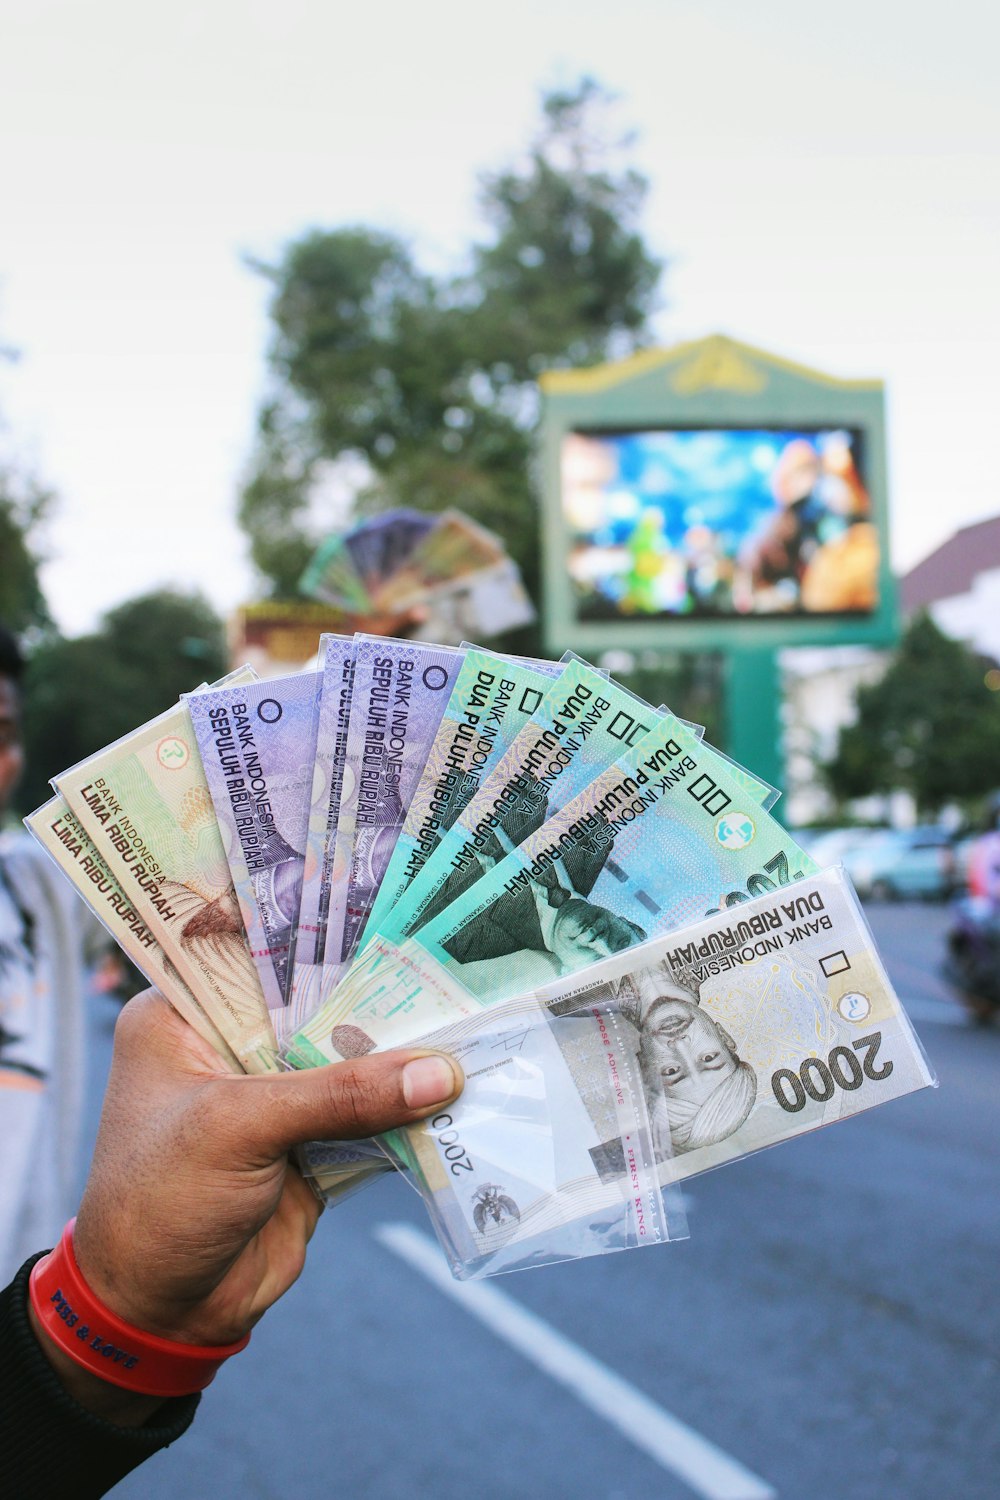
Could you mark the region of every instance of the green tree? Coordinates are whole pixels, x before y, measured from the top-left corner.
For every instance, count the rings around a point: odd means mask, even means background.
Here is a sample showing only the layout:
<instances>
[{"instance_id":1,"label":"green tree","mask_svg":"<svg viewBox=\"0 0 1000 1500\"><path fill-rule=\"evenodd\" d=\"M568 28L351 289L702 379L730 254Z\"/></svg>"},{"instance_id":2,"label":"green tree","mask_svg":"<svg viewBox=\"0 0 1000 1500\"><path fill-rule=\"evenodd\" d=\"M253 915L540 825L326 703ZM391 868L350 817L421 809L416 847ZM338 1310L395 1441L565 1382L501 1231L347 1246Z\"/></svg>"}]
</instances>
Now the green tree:
<instances>
[{"instance_id":1,"label":"green tree","mask_svg":"<svg viewBox=\"0 0 1000 1500\"><path fill-rule=\"evenodd\" d=\"M943 633L925 612L913 618L882 680L857 690L857 721L841 731L835 755L822 769L838 802L903 789L912 795L921 814L934 814L947 802L975 800L996 785L1000 774L1000 695L990 691L984 679L992 663Z\"/></svg>"},{"instance_id":2,"label":"green tree","mask_svg":"<svg viewBox=\"0 0 1000 1500\"><path fill-rule=\"evenodd\" d=\"M291 596L319 531L310 514L311 495L322 464L353 454L364 459L370 480L355 496L362 512L404 503L430 511L456 504L502 536L534 594L538 587L538 516L531 467L538 404L535 377L546 367L586 364L630 352L644 341L662 267L644 246L637 225L647 184L622 161L631 142L614 137L606 121L611 99L592 79L543 97L540 129L520 165L481 178L479 201L489 236L471 247L463 272L435 279L419 269L409 245L366 226L313 231L289 245L277 266L256 266L273 284L272 394L260 413L258 453L239 506L255 563L277 596Z\"/></svg>"},{"instance_id":3,"label":"green tree","mask_svg":"<svg viewBox=\"0 0 1000 1500\"><path fill-rule=\"evenodd\" d=\"M51 795L48 779L169 707L181 694L222 675L228 668L223 626L203 597L162 590L128 601L105 614L96 633L69 640L60 638L43 641L29 657L24 689L27 768L18 796L19 808L27 812Z\"/></svg>"},{"instance_id":4,"label":"green tree","mask_svg":"<svg viewBox=\"0 0 1000 1500\"><path fill-rule=\"evenodd\" d=\"M51 506L53 496L32 479L7 466L0 466L0 603L0 619L16 633L51 628L52 623L39 577L40 557L38 534Z\"/></svg>"},{"instance_id":5,"label":"green tree","mask_svg":"<svg viewBox=\"0 0 1000 1500\"><path fill-rule=\"evenodd\" d=\"M41 560L40 534L53 502L53 495L19 464L0 454L0 621L17 634L52 630L52 623L39 577ZM0 344L0 360L16 361L18 351ZM0 415L0 436L7 426Z\"/></svg>"}]
</instances>

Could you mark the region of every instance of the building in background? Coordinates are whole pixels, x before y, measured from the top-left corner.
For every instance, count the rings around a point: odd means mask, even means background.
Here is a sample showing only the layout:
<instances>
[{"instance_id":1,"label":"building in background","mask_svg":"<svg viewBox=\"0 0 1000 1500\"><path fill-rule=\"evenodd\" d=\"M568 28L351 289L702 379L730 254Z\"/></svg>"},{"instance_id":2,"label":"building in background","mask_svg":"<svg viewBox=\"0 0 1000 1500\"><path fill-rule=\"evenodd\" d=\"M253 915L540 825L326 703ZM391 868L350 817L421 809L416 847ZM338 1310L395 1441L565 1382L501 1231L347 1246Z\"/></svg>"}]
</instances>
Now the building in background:
<instances>
[{"instance_id":1,"label":"building in background","mask_svg":"<svg viewBox=\"0 0 1000 1500\"><path fill-rule=\"evenodd\" d=\"M900 590L902 607L908 617L926 608L942 631L984 655L1000 660L1000 514L959 530L901 579Z\"/></svg>"},{"instance_id":2,"label":"building in background","mask_svg":"<svg viewBox=\"0 0 1000 1500\"><path fill-rule=\"evenodd\" d=\"M833 804L818 775L816 766L833 755L841 728L853 721L857 687L878 680L888 660L888 652L860 646L828 649L790 650L782 654L787 781L783 810L786 821L800 826L824 819L833 812ZM1000 660L1000 515L961 528L901 578L899 588L901 609L906 620L925 608L944 633L994 660ZM908 815L904 806L885 807L882 799L874 799L866 812L905 823Z\"/></svg>"},{"instance_id":3,"label":"building in background","mask_svg":"<svg viewBox=\"0 0 1000 1500\"><path fill-rule=\"evenodd\" d=\"M785 793L778 810L782 820L794 826L805 826L825 820L834 812L834 804L817 767L834 755L840 730L855 718L855 695L860 686L879 680L890 657L887 651L860 646L826 648L789 649L781 654L786 778ZM874 819L884 814L880 798L870 811Z\"/></svg>"}]
</instances>

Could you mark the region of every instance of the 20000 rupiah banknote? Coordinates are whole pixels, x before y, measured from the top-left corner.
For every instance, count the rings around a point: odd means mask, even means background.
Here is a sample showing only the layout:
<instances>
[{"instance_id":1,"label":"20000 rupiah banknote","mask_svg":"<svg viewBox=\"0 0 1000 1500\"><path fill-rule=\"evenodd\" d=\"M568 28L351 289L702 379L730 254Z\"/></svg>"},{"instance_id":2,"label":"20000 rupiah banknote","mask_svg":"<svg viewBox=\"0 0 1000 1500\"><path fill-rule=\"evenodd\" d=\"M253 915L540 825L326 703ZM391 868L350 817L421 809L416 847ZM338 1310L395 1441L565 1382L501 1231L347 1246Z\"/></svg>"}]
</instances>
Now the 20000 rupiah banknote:
<instances>
[{"instance_id":1,"label":"20000 rupiah banknote","mask_svg":"<svg viewBox=\"0 0 1000 1500\"><path fill-rule=\"evenodd\" d=\"M414 933L446 908L480 878L485 860L493 861L521 843L576 796L589 783L664 719L677 723L665 710L654 708L577 657L572 659L549 689L530 722L525 724L497 765L454 820L404 896L373 931L393 940ZM762 783L743 781L744 789L759 803L772 791ZM736 780L745 774L729 763ZM696 738L699 729L687 726ZM702 743L703 756L711 748Z\"/></svg>"},{"instance_id":2,"label":"20000 rupiah banknote","mask_svg":"<svg viewBox=\"0 0 1000 1500\"><path fill-rule=\"evenodd\" d=\"M54 782L105 861L158 938L169 959L210 1016L247 1072L278 1071L274 1035L241 917L187 707L180 704L56 778ZM252 681L255 674L248 671L243 680Z\"/></svg>"},{"instance_id":3,"label":"20000 rupiah banknote","mask_svg":"<svg viewBox=\"0 0 1000 1500\"><path fill-rule=\"evenodd\" d=\"M441 836L401 900L385 915L383 924L371 930L395 940L419 929L467 887L470 866L478 879L482 867L477 858L484 851L495 858L500 852L496 830L514 847L548 818L551 802L566 801L655 724L655 711L580 659L571 658L548 688L513 740Z\"/></svg>"},{"instance_id":4,"label":"20000 rupiah banknote","mask_svg":"<svg viewBox=\"0 0 1000 1500\"><path fill-rule=\"evenodd\" d=\"M842 869L820 873L591 966L578 974L422 1040L460 1055L468 1079L464 1093L441 1117L392 1135L402 1158L413 1170L454 1268L461 1274L508 1269L515 1253L523 1264L525 1231L542 1173L525 1171L525 1161L558 1162L572 1145L565 1132L583 1140L600 1181L629 1182L630 1134L648 1135L659 1183L667 1185L935 1083L933 1074L879 958L863 914ZM607 1245L590 1233L591 1203L578 1204L572 1191L559 1200L558 1232L547 1249L569 1244L572 1253L603 1253ZM517 1065L525 1032L530 1037L535 1004L550 1021L549 1051L527 1079ZM608 1069L638 1120L623 1120L608 1095ZM537 1126L532 1151L525 1153L528 1123ZM585 1120L577 1125L567 1099L575 1101Z\"/></svg>"},{"instance_id":5,"label":"20000 rupiah banknote","mask_svg":"<svg viewBox=\"0 0 1000 1500\"><path fill-rule=\"evenodd\" d=\"M294 939L299 904L316 745L321 675L312 671L188 695L187 702L250 947L279 1045L290 1026L289 999Z\"/></svg>"},{"instance_id":6,"label":"20000 rupiah banknote","mask_svg":"<svg viewBox=\"0 0 1000 1500\"><path fill-rule=\"evenodd\" d=\"M156 936L98 854L89 837L62 797L57 795L25 818L25 825L74 886L81 898L126 954L216 1052L230 1070L241 1071L238 1060L165 955Z\"/></svg>"},{"instance_id":7,"label":"20000 rupiah banknote","mask_svg":"<svg viewBox=\"0 0 1000 1500\"><path fill-rule=\"evenodd\" d=\"M399 944L374 936L323 1008L292 1041L293 1060L308 1063L410 1037L444 1020L520 994L719 907L735 905L816 869L812 861L766 811L753 804L722 761L670 715L545 824L490 869L438 917Z\"/></svg>"},{"instance_id":8,"label":"20000 rupiah banknote","mask_svg":"<svg viewBox=\"0 0 1000 1500\"><path fill-rule=\"evenodd\" d=\"M439 846L441 840L527 721L539 708L552 680L548 669L507 658L469 646L404 819L403 825L368 919L371 932L386 930L401 899Z\"/></svg>"}]
</instances>

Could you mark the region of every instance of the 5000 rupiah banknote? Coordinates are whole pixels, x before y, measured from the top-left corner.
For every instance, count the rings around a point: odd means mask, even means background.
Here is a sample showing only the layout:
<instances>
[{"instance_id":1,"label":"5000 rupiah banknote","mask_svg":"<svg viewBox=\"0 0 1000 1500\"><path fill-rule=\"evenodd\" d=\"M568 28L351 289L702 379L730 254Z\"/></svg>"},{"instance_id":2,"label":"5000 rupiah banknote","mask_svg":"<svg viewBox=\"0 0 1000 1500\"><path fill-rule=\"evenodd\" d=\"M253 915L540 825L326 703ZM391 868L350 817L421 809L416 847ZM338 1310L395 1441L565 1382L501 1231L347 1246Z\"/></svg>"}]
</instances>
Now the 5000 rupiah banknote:
<instances>
[{"instance_id":1,"label":"5000 rupiah banknote","mask_svg":"<svg viewBox=\"0 0 1000 1500\"><path fill-rule=\"evenodd\" d=\"M81 898L127 955L233 1071L240 1071L238 1060L166 956L156 936L98 854L96 848L62 797L57 795L24 819L25 825L74 886Z\"/></svg>"},{"instance_id":2,"label":"5000 rupiah banknote","mask_svg":"<svg viewBox=\"0 0 1000 1500\"><path fill-rule=\"evenodd\" d=\"M245 1068L253 1072L277 1070L274 1035L244 929L188 710L182 703L55 779L56 785L107 864L159 940L165 952Z\"/></svg>"}]
</instances>

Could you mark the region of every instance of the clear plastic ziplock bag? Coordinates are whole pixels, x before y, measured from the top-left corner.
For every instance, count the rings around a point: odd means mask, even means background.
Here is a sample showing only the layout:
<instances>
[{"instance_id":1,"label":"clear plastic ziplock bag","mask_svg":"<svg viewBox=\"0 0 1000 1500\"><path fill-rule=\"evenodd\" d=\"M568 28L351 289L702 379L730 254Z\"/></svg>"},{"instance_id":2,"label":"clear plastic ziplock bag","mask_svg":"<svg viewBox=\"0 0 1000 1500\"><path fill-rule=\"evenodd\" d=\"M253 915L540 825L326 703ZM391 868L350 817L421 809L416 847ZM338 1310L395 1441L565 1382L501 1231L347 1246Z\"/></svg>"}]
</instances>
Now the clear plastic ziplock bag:
<instances>
[{"instance_id":1,"label":"clear plastic ziplock bag","mask_svg":"<svg viewBox=\"0 0 1000 1500\"><path fill-rule=\"evenodd\" d=\"M429 1120L382 1138L391 1159L406 1171L422 1195L454 1276L467 1279L685 1238L687 1228L679 1189L659 1186L663 1147L654 1147L645 1095L629 1027L612 1006L599 1006L568 1016L554 1016L529 995L438 1031L421 1042L453 1054L466 1070L466 1087L457 1102Z\"/></svg>"}]
</instances>

